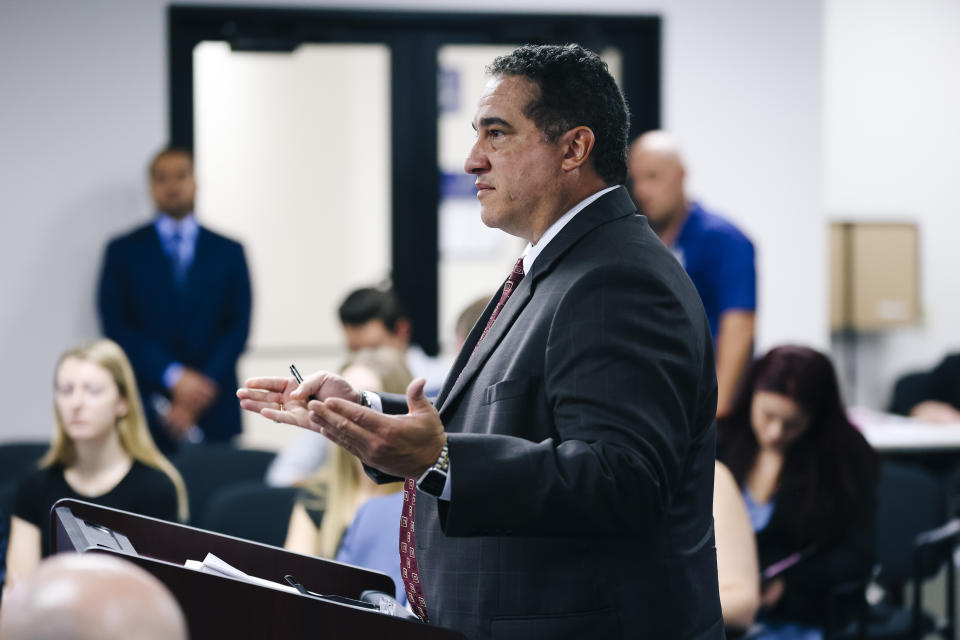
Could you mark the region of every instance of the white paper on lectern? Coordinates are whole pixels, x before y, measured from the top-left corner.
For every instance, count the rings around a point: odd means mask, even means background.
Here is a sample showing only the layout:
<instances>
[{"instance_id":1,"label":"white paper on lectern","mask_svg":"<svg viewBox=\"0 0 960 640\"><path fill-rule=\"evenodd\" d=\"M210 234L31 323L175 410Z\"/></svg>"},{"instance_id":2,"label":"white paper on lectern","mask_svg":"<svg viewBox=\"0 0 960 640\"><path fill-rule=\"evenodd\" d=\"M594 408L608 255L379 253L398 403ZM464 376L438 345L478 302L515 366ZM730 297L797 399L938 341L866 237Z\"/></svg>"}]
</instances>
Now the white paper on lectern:
<instances>
[{"instance_id":1,"label":"white paper on lectern","mask_svg":"<svg viewBox=\"0 0 960 640\"><path fill-rule=\"evenodd\" d=\"M185 567L206 573L239 580L265 587L284 591L296 594L300 594L295 588L280 583L249 575L227 563L213 554L209 552L202 562L194 560L188 560L184 562Z\"/></svg>"}]
</instances>

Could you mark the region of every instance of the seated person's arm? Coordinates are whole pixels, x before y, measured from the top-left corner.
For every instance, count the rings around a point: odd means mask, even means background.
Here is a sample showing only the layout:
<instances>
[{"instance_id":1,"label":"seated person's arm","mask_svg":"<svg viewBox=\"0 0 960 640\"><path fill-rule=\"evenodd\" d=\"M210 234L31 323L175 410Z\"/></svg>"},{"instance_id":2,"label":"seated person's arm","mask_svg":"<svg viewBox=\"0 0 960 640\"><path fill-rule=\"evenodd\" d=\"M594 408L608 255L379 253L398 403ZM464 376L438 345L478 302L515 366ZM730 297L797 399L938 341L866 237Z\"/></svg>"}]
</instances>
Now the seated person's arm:
<instances>
[{"instance_id":1,"label":"seated person's arm","mask_svg":"<svg viewBox=\"0 0 960 640\"><path fill-rule=\"evenodd\" d=\"M311 556L316 555L317 538L319 531L311 518L302 502L297 501L292 510L285 541L283 546L287 550Z\"/></svg>"},{"instance_id":2,"label":"seated person's arm","mask_svg":"<svg viewBox=\"0 0 960 640\"><path fill-rule=\"evenodd\" d=\"M926 400L914 406L910 412L910 417L928 422L941 423L960 423L960 412L948 403L936 400Z\"/></svg>"},{"instance_id":3,"label":"seated person's arm","mask_svg":"<svg viewBox=\"0 0 960 640\"><path fill-rule=\"evenodd\" d=\"M31 574L40 562L41 558L41 531L37 526L16 516L12 516L6 560L7 572L7 585L13 585L16 580L24 579Z\"/></svg>"},{"instance_id":4,"label":"seated person's arm","mask_svg":"<svg viewBox=\"0 0 960 640\"><path fill-rule=\"evenodd\" d=\"M716 360L718 387L718 402L717 415L722 416L728 412L739 381L750 360L753 348L755 328L755 313L751 310L730 310L723 313L719 322L716 349Z\"/></svg>"},{"instance_id":5,"label":"seated person's arm","mask_svg":"<svg viewBox=\"0 0 960 640\"><path fill-rule=\"evenodd\" d=\"M748 513L732 474L723 464L716 462L713 510L714 516L720 598L724 623L728 628L746 629L751 626L760 603L759 578L756 544Z\"/></svg>"},{"instance_id":6,"label":"seated person's arm","mask_svg":"<svg viewBox=\"0 0 960 640\"><path fill-rule=\"evenodd\" d=\"M910 412L911 417L931 422L944 423L960 422L960 354L953 354L945 358L929 373L927 387L924 400L913 407Z\"/></svg>"}]
</instances>

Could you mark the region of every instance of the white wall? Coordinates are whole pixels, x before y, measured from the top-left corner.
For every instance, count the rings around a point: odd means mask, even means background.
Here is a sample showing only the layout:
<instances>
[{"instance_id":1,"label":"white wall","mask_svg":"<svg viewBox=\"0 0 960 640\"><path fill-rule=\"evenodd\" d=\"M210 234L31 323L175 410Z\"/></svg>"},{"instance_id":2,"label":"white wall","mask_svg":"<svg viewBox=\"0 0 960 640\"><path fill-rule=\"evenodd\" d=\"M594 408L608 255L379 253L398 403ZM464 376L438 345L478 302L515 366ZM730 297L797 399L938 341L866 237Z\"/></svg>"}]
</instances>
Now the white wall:
<instances>
[{"instance_id":1,"label":"white wall","mask_svg":"<svg viewBox=\"0 0 960 640\"><path fill-rule=\"evenodd\" d=\"M0 253L0 382L8 397L0 424L0 439L46 438L52 427L52 368L58 353L79 340L98 334L94 306L94 288L100 253L107 237L149 216L145 179L147 156L165 140L166 106L163 15L160 2L149 3L4 0L0 5L0 182L3 249Z\"/></svg>"},{"instance_id":2,"label":"white wall","mask_svg":"<svg viewBox=\"0 0 960 640\"><path fill-rule=\"evenodd\" d=\"M933 366L947 351L960 349L960 258L957 247L960 236L960 44L960 4L954 0L922 0L906 3L895 0L830 0L825 11L824 125L823 129L825 201L829 217L856 220L910 220L919 224L922 321L919 326L861 338L858 345L856 401L871 406L885 406L895 377L909 370Z\"/></svg>"},{"instance_id":3,"label":"white wall","mask_svg":"<svg viewBox=\"0 0 960 640\"><path fill-rule=\"evenodd\" d=\"M100 251L108 236L149 217L144 164L166 138L165 3L160 0L85 0L5 0L0 6L0 110L0 177L2 181L4 246L1 259L0 384L9 398L0 428L0 440L45 437L50 425L50 382L54 357L67 346L96 332L93 292ZM760 247L760 349L785 340L827 345L820 105L822 12L819 2L803 0L775 3L760 0L641 0L596 0L591 12L664 14L664 122L685 143L693 190L704 203L739 220ZM482 5L485 11L585 11L582 0L524 1L495 0ZM367 7L456 10L477 9L451 0L408 2L381 0ZM319 4L284 1L257 4Z\"/></svg>"}]
</instances>

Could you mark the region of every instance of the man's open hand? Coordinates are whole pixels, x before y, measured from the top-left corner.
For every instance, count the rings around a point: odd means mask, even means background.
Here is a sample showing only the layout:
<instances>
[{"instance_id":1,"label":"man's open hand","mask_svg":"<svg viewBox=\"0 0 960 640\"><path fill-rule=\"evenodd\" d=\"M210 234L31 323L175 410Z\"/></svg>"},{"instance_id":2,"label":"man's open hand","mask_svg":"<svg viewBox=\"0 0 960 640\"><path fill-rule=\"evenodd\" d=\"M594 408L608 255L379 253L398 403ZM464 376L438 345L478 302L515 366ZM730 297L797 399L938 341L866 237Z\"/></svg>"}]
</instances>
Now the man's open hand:
<instances>
[{"instance_id":1,"label":"man's open hand","mask_svg":"<svg viewBox=\"0 0 960 640\"><path fill-rule=\"evenodd\" d=\"M425 380L419 377L407 387L408 414L402 415L386 415L353 402L335 398L313 400L308 403L309 419L313 428L357 457L367 465L394 476L417 478L436 462L446 440L446 435L438 413L423 392Z\"/></svg>"},{"instance_id":2,"label":"man's open hand","mask_svg":"<svg viewBox=\"0 0 960 640\"><path fill-rule=\"evenodd\" d=\"M313 430L320 430L309 420L307 404L312 396L321 401L331 398L338 398L359 403L361 393L342 377L326 372L318 372L307 377L299 386L293 377L273 377L251 378L246 381L244 387L238 389L237 394L242 408L272 420Z\"/></svg>"}]
</instances>

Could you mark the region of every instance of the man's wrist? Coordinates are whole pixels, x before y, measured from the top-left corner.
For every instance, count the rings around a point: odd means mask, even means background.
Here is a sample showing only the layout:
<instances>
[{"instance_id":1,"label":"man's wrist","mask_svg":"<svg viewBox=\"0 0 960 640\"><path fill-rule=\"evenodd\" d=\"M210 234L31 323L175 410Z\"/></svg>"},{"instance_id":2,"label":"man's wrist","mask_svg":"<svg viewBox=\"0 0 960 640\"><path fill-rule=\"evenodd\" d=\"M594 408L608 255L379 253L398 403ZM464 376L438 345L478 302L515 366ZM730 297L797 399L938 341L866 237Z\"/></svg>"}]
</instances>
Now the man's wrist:
<instances>
[{"instance_id":1,"label":"man's wrist","mask_svg":"<svg viewBox=\"0 0 960 640\"><path fill-rule=\"evenodd\" d=\"M449 450L446 434L443 434L443 444L434 464L421 473L417 480L417 485L420 490L439 498L445 491L450 467Z\"/></svg>"},{"instance_id":2,"label":"man's wrist","mask_svg":"<svg viewBox=\"0 0 960 640\"><path fill-rule=\"evenodd\" d=\"M361 390L359 393L359 405L372 409L379 413L383 413L382 400L378 394L368 391Z\"/></svg>"}]
</instances>

